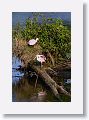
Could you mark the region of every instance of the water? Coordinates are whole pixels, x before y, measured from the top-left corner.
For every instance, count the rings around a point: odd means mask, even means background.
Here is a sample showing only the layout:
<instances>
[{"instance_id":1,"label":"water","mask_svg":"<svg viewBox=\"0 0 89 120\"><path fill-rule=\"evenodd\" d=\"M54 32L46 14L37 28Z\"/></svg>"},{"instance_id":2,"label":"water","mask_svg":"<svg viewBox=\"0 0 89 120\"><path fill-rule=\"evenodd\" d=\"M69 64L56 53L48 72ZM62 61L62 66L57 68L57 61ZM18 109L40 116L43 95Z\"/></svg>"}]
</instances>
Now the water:
<instances>
[{"instance_id":1,"label":"water","mask_svg":"<svg viewBox=\"0 0 89 120\"><path fill-rule=\"evenodd\" d=\"M37 83L35 88L36 76L31 77L31 76L26 75L23 71L18 70L18 69L22 64L22 62L17 57L13 56L12 61L12 85L13 83L12 92L12 101L15 102L44 102L42 101L49 102L58 102L58 101L53 94L48 86L44 83L42 79L38 77ZM13 26L17 24L16 23L20 22L21 24L25 23L25 21L28 17L32 17L32 13L28 12L13 12L12 17L12 24ZM71 13L69 12L61 12L57 13L43 13L41 14L45 14L46 17L59 18L59 17L64 20L70 22L71 20ZM61 96L63 99L63 101L70 101L70 98L66 97L62 95ZM66 89L70 91L70 84L67 85L65 82L65 85ZM71 77L69 74L69 77L67 78L63 78L63 77L62 75L61 80L62 81L64 81L64 79L68 79L72 78ZM56 79L59 79L60 77L58 78ZM69 73L70 74L70 70Z\"/></svg>"},{"instance_id":2,"label":"water","mask_svg":"<svg viewBox=\"0 0 89 120\"><path fill-rule=\"evenodd\" d=\"M22 64L18 57L15 57L15 55L12 59L12 83L13 87L12 88L12 101L15 102L32 102L30 101L37 102L48 101L52 101L52 99L56 101L57 101L56 98L55 99L53 95L50 95L49 91L49 87L47 91L45 88L45 86L46 86L44 82L41 81L43 80L39 79L41 78L37 79L37 83L35 88L36 78L36 76L34 76L32 77L25 74L20 70L18 70L19 66L23 65ZM33 71L32 72L33 74Z\"/></svg>"},{"instance_id":3,"label":"water","mask_svg":"<svg viewBox=\"0 0 89 120\"><path fill-rule=\"evenodd\" d=\"M20 78L24 75L24 73L17 70L19 67L20 66L22 65L21 61L19 60L20 59L14 56L12 59L12 79L13 81L11 82L15 83L18 82Z\"/></svg>"},{"instance_id":4,"label":"water","mask_svg":"<svg viewBox=\"0 0 89 120\"><path fill-rule=\"evenodd\" d=\"M31 12L13 12L12 15L12 25L16 25L16 23L20 22L21 24L25 23L26 19L30 17L31 19L32 17L33 16ZM50 17L51 18L60 18L65 21L70 22L71 20L71 13L69 12L46 12L42 13L44 12L40 12L46 16L46 18Z\"/></svg>"},{"instance_id":5,"label":"water","mask_svg":"<svg viewBox=\"0 0 89 120\"><path fill-rule=\"evenodd\" d=\"M45 84L43 80L39 77L38 76L37 83L35 87L36 79L37 77L35 76L30 76L30 73L29 76L25 73L20 70L18 70L19 66L23 65L22 64L20 60L18 60L20 59L14 56L12 59L13 60L12 65L13 66L12 71L12 81L13 79L12 84L13 84L12 91L12 101L15 102L44 102L42 101L47 102L58 102L59 100L55 98L55 97L48 86ZM57 78L56 80L60 78L62 79L60 79L63 82L63 80L66 81L65 80L64 77L68 79L69 77L70 79L70 71L67 71L68 76L65 77L65 76L66 70L64 74L61 72L59 73L62 73L61 76L59 76L59 78ZM67 82L65 82L65 86L68 91L70 92L70 85L68 82L68 86L66 83ZM66 97L62 95L61 97L65 100L63 101L70 101L70 98ZM33 71L30 72L33 73Z\"/></svg>"}]
</instances>

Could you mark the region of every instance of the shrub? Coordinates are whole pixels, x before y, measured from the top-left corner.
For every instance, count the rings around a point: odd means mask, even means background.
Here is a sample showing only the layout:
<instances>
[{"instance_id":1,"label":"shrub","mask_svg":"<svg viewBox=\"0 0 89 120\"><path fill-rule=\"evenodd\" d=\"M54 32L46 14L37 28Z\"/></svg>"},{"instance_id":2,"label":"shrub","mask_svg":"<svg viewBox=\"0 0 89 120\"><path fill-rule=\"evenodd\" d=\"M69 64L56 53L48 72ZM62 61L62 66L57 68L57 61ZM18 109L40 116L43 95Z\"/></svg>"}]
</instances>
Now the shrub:
<instances>
[{"instance_id":1,"label":"shrub","mask_svg":"<svg viewBox=\"0 0 89 120\"><path fill-rule=\"evenodd\" d=\"M71 49L71 29L69 25L65 25L63 21L59 18L55 19L56 18L47 18L44 16L40 14L35 14L34 13L33 18L28 18L26 21L25 26L22 26L18 23L16 27L14 28L13 33L13 38L16 38L20 40L21 39L28 41L30 39L37 38L38 36L39 40L38 42L41 47L42 47L43 51L43 52L47 52L48 51L55 57L57 57L57 59L63 58L66 59L70 59Z\"/></svg>"}]
</instances>

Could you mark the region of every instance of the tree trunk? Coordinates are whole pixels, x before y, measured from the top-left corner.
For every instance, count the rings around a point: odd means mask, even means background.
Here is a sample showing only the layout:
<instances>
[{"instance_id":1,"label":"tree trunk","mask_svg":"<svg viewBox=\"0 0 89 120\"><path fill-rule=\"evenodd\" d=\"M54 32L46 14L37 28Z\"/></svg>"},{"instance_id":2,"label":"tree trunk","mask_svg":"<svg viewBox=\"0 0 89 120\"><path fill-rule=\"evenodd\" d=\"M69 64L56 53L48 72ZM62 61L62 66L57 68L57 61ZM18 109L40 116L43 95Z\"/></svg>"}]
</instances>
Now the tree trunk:
<instances>
[{"instance_id":1,"label":"tree trunk","mask_svg":"<svg viewBox=\"0 0 89 120\"><path fill-rule=\"evenodd\" d=\"M55 97L59 99L59 101L63 101L61 100L59 92L64 94L68 96L70 96L70 94L63 88L63 86L59 86L48 74L44 68L41 68L33 65L31 66L35 71L39 75L51 89L54 95L55 95ZM58 91L60 91L58 92Z\"/></svg>"}]
</instances>

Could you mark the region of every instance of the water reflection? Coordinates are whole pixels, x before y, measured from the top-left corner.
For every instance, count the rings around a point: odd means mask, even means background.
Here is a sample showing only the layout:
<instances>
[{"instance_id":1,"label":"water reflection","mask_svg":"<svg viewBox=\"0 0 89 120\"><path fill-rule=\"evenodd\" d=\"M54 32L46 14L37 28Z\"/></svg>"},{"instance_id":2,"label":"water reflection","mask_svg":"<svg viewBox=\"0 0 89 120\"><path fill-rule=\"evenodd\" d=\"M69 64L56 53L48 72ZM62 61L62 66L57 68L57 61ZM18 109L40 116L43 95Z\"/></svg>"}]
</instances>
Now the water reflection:
<instances>
[{"instance_id":1,"label":"water reflection","mask_svg":"<svg viewBox=\"0 0 89 120\"><path fill-rule=\"evenodd\" d=\"M48 86L45 84L43 80L39 77L38 78L35 76L34 75L32 76L29 74L24 74L24 72L23 71L19 71L18 69L22 64L20 60L17 57L13 57L12 61L13 60L12 78L13 82L12 83L12 101L15 102L58 102L58 99L56 98L55 97ZM70 99L69 97L65 97L65 96L61 94L62 99L67 102L71 100ZM67 91L70 92L70 84L67 85L67 83L63 84L65 85ZM64 79L63 77L64 75L65 77L64 73L62 77L60 76L62 83ZM67 76L67 79L70 75L70 70L69 73ZM37 78L37 84L35 86L36 81ZM56 80L60 78L59 77L57 78L56 79ZM61 73L62 76L62 73L61 71ZM32 72L33 74L33 71Z\"/></svg>"},{"instance_id":2,"label":"water reflection","mask_svg":"<svg viewBox=\"0 0 89 120\"><path fill-rule=\"evenodd\" d=\"M19 57L18 59L15 55L12 59L12 79L13 81L12 82L14 83L18 81L19 81L19 80L24 74L25 73L18 70L18 69L22 64L20 60L19 61Z\"/></svg>"},{"instance_id":3,"label":"water reflection","mask_svg":"<svg viewBox=\"0 0 89 120\"><path fill-rule=\"evenodd\" d=\"M53 94L50 89L43 81L40 77L38 77L37 82L37 84L35 84L36 82L36 78L37 78L36 76L32 76L32 78L30 74L29 75L20 70L18 70L22 64L22 62L15 56L13 56L12 61L12 86L13 84L12 89L12 101L15 102L44 102L42 101L46 102L51 101L49 102L54 102L58 101ZM66 89L66 90L70 92L71 86L71 85L68 81L67 79L71 79L71 71L58 71L54 70L56 71L58 75L57 77L53 76L52 77L58 82L59 81L60 81L65 84L64 85ZM24 23L23 26L25 23L25 21L29 16L32 17L32 13L28 12L13 12L12 17L13 17L12 24L13 26L17 24L19 21L21 24ZM71 16L70 12L66 13L61 12L59 13L43 13L47 16L46 17L58 18L59 17L67 22L68 20L69 24L71 20ZM66 101L70 101L70 98L66 97L64 97L66 96L61 94L62 100L68 102ZM34 71L30 70L32 74L32 72ZM68 55L67 55L68 57L70 56ZM14 42L13 45L14 47ZM52 73L50 74L52 75Z\"/></svg>"}]
</instances>

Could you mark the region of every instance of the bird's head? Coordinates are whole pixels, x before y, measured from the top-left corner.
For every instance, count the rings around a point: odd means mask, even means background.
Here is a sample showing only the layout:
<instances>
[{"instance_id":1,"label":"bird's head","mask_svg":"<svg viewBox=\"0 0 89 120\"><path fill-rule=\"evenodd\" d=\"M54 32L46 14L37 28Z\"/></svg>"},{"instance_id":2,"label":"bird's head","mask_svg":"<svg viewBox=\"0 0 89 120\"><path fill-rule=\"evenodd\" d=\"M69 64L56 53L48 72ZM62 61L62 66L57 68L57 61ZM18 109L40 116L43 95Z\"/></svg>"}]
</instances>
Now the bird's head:
<instances>
[{"instance_id":1,"label":"bird's head","mask_svg":"<svg viewBox=\"0 0 89 120\"><path fill-rule=\"evenodd\" d=\"M36 41L40 40L38 39L40 38L36 38Z\"/></svg>"}]
</instances>

